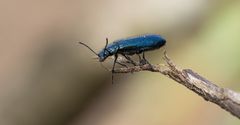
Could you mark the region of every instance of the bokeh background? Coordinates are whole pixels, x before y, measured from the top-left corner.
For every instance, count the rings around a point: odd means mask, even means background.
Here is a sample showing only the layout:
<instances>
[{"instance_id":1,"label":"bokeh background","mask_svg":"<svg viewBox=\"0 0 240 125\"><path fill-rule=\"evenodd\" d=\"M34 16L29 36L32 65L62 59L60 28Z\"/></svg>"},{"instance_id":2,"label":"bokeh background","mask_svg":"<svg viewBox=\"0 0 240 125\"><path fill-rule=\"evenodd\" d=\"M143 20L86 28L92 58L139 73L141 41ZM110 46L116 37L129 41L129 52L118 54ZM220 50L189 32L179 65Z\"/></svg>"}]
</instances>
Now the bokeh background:
<instances>
[{"instance_id":1,"label":"bokeh background","mask_svg":"<svg viewBox=\"0 0 240 125\"><path fill-rule=\"evenodd\" d=\"M240 91L240 8L240 0L234 0L160 0L60 0L36 1L24 0L0 0L0 39L1 43L0 50L0 125L7 125L162 125L177 125L181 124L188 125L240 125L240 120L213 104L208 102L184 87L158 73L144 72L129 74L117 74L114 78L115 84L111 85L111 73L102 68L89 50L79 44L75 41L83 41L96 50L104 48L106 36L111 41L121 38L149 33L161 34L167 41L167 45L162 49L145 54L152 64L163 63L162 56L163 50L167 50L169 56L182 68L190 68L222 87L230 88L236 91ZM112 60L107 60L104 65L111 69Z\"/></svg>"}]
</instances>

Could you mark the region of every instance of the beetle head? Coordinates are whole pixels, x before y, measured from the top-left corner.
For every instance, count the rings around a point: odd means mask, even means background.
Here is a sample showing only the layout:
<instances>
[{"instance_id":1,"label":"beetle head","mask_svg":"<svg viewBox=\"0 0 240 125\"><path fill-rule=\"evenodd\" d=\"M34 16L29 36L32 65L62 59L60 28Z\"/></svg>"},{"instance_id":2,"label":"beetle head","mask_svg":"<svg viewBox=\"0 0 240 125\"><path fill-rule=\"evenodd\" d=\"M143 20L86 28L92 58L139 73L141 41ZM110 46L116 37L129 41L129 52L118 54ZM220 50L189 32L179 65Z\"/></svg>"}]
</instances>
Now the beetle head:
<instances>
[{"instance_id":1,"label":"beetle head","mask_svg":"<svg viewBox=\"0 0 240 125\"><path fill-rule=\"evenodd\" d=\"M98 58L99 56L99 61L102 62L110 55L109 51L107 49L103 49L100 53L99 51Z\"/></svg>"}]
</instances>

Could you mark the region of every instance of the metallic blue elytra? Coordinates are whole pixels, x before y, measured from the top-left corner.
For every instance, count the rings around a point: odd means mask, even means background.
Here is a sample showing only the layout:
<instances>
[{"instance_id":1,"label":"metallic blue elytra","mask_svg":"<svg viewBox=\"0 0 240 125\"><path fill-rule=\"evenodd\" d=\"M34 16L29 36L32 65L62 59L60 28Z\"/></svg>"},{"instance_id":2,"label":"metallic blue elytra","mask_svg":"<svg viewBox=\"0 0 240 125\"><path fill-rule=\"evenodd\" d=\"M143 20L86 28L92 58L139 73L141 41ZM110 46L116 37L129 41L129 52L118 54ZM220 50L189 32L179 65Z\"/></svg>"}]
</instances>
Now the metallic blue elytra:
<instances>
[{"instance_id":1,"label":"metallic blue elytra","mask_svg":"<svg viewBox=\"0 0 240 125\"><path fill-rule=\"evenodd\" d=\"M97 54L100 62L103 62L107 57L118 54L127 55L139 54L146 51L157 49L165 45L166 41L166 40L159 35L153 34L147 34L149 35L144 35L140 36L117 40L112 43L108 45Z\"/></svg>"}]
</instances>

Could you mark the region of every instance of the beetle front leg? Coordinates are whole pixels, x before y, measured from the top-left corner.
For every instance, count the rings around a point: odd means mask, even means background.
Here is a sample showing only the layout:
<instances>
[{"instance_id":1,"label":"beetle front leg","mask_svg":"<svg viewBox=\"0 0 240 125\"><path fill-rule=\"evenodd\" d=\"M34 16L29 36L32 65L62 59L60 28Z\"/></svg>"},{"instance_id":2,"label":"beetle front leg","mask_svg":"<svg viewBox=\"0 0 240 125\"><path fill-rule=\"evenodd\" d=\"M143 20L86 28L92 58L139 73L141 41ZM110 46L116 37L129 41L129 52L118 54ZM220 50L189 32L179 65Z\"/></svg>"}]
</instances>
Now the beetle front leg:
<instances>
[{"instance_id":1,"label":"beetle front leg","mask_svg":"<svg viewBox=\"0 0 240 125\"><path fill-rule=\"evenodd\" d=\"M112 72L112 85L113 83L113 75L115 72L114 71L115 65L117 61L118 55L117 54L113 56L115 57L113 65L111 72Z\"/></svg>"}]
</instances>

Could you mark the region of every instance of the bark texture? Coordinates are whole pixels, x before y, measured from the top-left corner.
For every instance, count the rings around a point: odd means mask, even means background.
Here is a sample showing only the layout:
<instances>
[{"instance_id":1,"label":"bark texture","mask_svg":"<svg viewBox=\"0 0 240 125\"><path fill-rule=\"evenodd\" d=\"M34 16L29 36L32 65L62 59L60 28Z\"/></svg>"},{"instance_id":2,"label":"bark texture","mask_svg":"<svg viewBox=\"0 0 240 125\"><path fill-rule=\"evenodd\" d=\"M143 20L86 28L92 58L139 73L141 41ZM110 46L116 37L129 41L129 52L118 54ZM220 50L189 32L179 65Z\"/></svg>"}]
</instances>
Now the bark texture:
<instances>
[{"instance_id":1,"label":"bark texture","mask_svg":"<svg viewBox=\"0 0 240 125\"><path fill-rule=\"evenodd\" d=\"M183 85L205 99L207 101L213 102L233 115L239 118L240 118L240 93L234 91L226 88L222 88L211 82L197 73L190 69L181 69L177 67L167 55L165 51L164 56L165 57L163 57L166 63L167 64L162 64L152 65L148 64L142 65L138 65L136 66L123 68L115 69L115 73L128 73L144 71L158 72L166 76Z\"/></svg>"}]
</instances>

